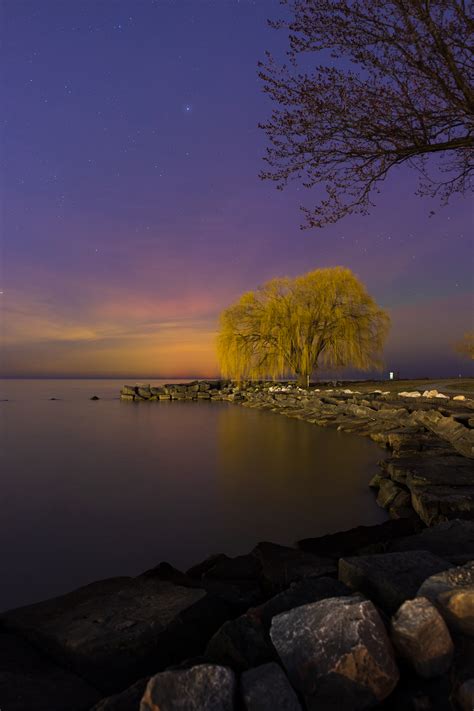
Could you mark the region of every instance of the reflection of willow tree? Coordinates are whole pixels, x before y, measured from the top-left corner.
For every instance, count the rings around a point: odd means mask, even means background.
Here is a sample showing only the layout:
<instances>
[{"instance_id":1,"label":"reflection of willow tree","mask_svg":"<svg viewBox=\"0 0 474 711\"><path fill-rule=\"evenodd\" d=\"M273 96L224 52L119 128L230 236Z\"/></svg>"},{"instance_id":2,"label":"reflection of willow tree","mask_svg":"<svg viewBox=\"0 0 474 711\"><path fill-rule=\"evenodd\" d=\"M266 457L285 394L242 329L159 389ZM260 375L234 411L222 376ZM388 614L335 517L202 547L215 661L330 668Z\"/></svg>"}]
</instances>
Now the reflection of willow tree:
<instances>
[{"instance_id":1,"label":"reflection of willow tree","mask_svg":"<svg viewBox=\"0 0 474 711\"><path fill-rule=\"evenodd\" d=\"M307 386L311 376L319 366L332 367L351 366L365 370L382 365L380 357L389 322L388 316L369 295L365 287L349 269L336 267L316 270L293 279L285 278L271 280L255 291L246 293L232 306L223 312L218 340L218 354L222 372L226 376L238 379L245 378L279 377L289 373L295 374L301 384Z\"/></svg>"},{"instance_id":2,"label":"reflection of willow tree","mask_svg":"<svg viewBox=\"0 0 474 711\"><path fill-rule=\"evenodd\" d=\"M290 543L289 536L315 535L359 523L366 510L377 509L373 521L378 520L379 512L366 485L371 471L379 458L379 452L371 441L276 414L231 405L220 408L217 426L217 508L227 521L225 527L230 543L238 532L239 540L248 532L248 545L253 546L258 536Z\"/></svg>"}]
</instances>

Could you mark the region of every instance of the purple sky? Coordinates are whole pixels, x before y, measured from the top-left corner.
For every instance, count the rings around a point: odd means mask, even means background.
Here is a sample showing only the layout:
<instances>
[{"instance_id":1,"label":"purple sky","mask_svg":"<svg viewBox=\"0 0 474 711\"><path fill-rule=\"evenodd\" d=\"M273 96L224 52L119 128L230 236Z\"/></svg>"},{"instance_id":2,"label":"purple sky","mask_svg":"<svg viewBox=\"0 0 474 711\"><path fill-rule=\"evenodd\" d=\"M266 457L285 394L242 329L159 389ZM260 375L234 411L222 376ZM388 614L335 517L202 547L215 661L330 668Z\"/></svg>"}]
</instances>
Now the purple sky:
<instances>
[{"instance_id":1,"label":"purple sky","mask_svg":"<svg viewBox=\"0 0 474 711\"><path fill-rule=\"evenodd\" d=\"M323 230L301 231L299 204L313 205L319 197L295 185L282 193L258 178L267 139L257 124L267 118L271 107L262 92L255 65L267 49L280 56L286 47L286 36L267 27L266 19L282 14L277 0L107 0L3 0L2 197L0 299L2 354L0 358L0 375L216 375L214 340L218 313L241 293L276 275L295 275L321 266L348 265L392 316L392 329L385 353L388 370L399 370L401 376L474 375L474 365L454 354L452 343L473 326L473 282L472 201L458 197L447 208L415 196L416 175L403 168L386 180L376 206L368 217L350 217Z\"/></svg>"}]
</instances>

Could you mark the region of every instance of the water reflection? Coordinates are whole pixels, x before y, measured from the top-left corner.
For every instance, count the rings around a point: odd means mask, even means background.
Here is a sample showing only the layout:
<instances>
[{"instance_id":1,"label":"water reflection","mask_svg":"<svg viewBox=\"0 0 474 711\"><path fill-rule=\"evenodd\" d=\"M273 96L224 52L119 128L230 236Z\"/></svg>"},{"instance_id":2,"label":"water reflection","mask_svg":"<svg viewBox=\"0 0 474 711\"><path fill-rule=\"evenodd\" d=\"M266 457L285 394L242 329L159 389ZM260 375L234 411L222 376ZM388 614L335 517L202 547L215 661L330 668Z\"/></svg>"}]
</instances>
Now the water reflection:
<instances>
[{"instance_id":1,"label":"water reflection","mask_svg":"<svg viewBox=\"0 0 474 711\"><path fill-rule=\"evenodd\" d=\"M248 409L227 403L121 403L116 397L119 383L31 382L1 385L9 402L0 402L0 506L0 552L4 574L0 591L0 610L61 593L95 579L124 574L137 574L164 559L184 568L214 552L223 551L231 555L245 552L261 539L290 543L298 538L382 520L386 514L377 507L367 485L381 451L368 440L323 429L275 414ZM92 403L88 398L96 392L102 400ZM50 402L51 394L63 399Z\"/></svg>"},{"instance_id":2,"label":"water reflection","mask_svg":"<svg viewBox=\"0 0 474 711\"><path fill-rule=\"evenodd\" d=\"M231 407L219 412L218 439L219 455L217 467L221 504L226 513L229 535L241 538L250 530L254 538L290 542L298 538L332 532L360 524L384 520L385 515L376 505L367 484L380 458L380 451L369 441L356 436L316 427L308 423L269 412ZM242 418L242 409L247 413Z\"/></svg>"}]
</instances>

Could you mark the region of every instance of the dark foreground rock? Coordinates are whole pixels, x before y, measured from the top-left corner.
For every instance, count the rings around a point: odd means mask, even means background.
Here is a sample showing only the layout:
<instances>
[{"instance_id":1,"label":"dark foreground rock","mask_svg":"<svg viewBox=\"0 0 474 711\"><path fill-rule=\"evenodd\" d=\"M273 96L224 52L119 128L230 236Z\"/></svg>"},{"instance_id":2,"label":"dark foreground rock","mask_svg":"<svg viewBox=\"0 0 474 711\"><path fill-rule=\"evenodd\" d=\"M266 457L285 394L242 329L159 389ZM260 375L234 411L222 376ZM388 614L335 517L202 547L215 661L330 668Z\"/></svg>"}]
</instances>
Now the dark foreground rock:
<instances>
[{"instance_id":1,"label":"dark foreground rock","mask_svg":"<svg viewBox=\"0 0 474 711\"><path fill-rule=\"evenodd\" d=\"M0 632L0 708L4 711L69 711L87 711L100 697L99 692L79 677L60 667L42 655L25 641L10 633Z\"/></svg>"},{"instance_id":2,"label":"dark foreground rock","mask_svg":"<svg viewBox=\"0 0 474 711\"><path fill-rule=\"evenodd\" d=\"M463 566L450 569L432 576L425 580L419 589L418 595L428 597L438 608L450 627L455 631L474 637L474 561Z\"/></svg>"},{"instance_id":3,"label":"dark foreground rock","mask_svg":"<svg viewBox=\"0 0 474 711\"><path fill-rule=\"evenodd\" d=\"M265 663L274 659L276 655L268 634L257 615L249 612L233 620L227 621L213 636L206 647L205 656L211 662L223 665L230 665L234 670L242 671Z\"/></svg>"},{"instance_id":4,"label":"dark foreground rock","mask_svg":"<svg viewBox=\"0 0 474 711\"><path fill-rule=\"evenodd\" d=\"M420 527L414 519L395 519L371 526L361 526L345 531L319 537L300 540L297 544L300 549L317 555L338 558L359 553L368 548L374 548L373 552L381 552L391 541L420 532Z\"/></svg>"},{"instance_id":5,"label":"dark foreground rock","mask_svg":"<svg viewBox=\"0 0 474 711\"><path fill-rule=\"evenodd\" d=\"M392 553L346 558L342 558L339 562L339 579L354 591L360 591L389 613L393 613L402 605L405 600L415 597L421 584L431 575L446 570L452 566L449 562L426 551L408 551L401 553Z\"/></svg>"},{"instance_id":6,"label":"dark foreground rock","mask_svg":"<svg viewBox=\"0 0 474 711\"><path fill-rule=\"evenodd\" d=\"M392 647L381 619L373 604L359 596L350 596L324 600L297 608L274 618L271 628L271 638L292 684L303 696L308 710L351 709L355 711L373 706L388 696L397 684L399 674L394 658Z\"/></svg>"},{"instance_id":7,"label":"dark foreground rock","mask_svg":"<svg viewBox=\"0 0 474 711\"><path fill-rule=\"evenodd\" d=\"M274 663L269 663L245 672L241 678L241 694L245 711L303 711L295 693L281 667Z\"/></svg>"},{"instance_id":8,"label":"dark foreground rock","mask_svg":"<svg viewBox=\"0 0 474 711\"><path fill-rule=\"evenodd\" d=\"M58 598L5 613L1 618L6 627L24 636L60 663L68 666L104 692L119 691L140 678L202 651L210 636L225 620L227 609L201 589L187 588L151 578L136 578L116 578L97 582Z\"/></svg>"},{"instance_id":9,"label":"dark foreground rock","mask_svg":"<svg viewBox=\"0 0 474 711\"><path fill-rule=\"evenodd\" d=\"M165 671L151 678L148 684L140 706L140 711L233 711L236 694L236 679L234 673L226 667L211 665L199 665L184 671Z\"/></svg>"},{"instance_id":10,"label":"dark foreground rock","mask_svg":"<svg viewBox=\"0 0 474 711\"><path fill-rule=\"evenodd\" d=\"M391 628L391 638L400 655L409 661L419 675L425 678L430 678L442 675L449 669L453 658L454 646L446 624L434 605L426 598L421 597L406 601L399 609L392 619Z\"/></svg>"},{"instance_id":11,"label":"dark foreground rock","mask_svg":"<svg viewBox=\"0 0 474 711\"><path fill-rule=\"evenodd\" d=\"M411 550L426 550L456 565L460 565L474 559L474 521L462 520L451 520L430 528L426 528L416 535L404 536L395 539L389 542L386 547L386 552L399 552Z\"/></svg>"},{"instance_id":12,"label":"dark foreground rock","mask_svg":"<svg viewBox=\"0 0 474 711\"><path fill-rule=\"evenodd\" d=\"M102 699L99 703L95 705L91 711L136 711L139 709L141 700L145 692L149 680L148 676L147 678L136 681L132 686L120 693Z\"/></svg>"}]
</instances>

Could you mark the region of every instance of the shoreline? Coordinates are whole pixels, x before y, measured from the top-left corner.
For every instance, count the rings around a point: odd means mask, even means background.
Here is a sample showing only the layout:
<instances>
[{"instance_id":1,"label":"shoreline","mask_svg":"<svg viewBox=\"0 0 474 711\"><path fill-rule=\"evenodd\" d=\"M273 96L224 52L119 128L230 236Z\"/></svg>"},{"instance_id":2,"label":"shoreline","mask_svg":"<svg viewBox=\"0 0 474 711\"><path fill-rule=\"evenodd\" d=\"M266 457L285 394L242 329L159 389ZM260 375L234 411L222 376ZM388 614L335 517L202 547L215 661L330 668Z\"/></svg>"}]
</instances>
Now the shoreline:
<instances>
[{"instance_id":1,"label":"shoreline","mask_svg":"<svg viewBox=\"0 0 474 711\"><path fill-rule=\"evenodd\" d=\"M347 388L327 387L304 389L294 384L264 383L236 383L221 380L171 384L155 387L147 385L123 386L120 399L132 402L158 402L178 400L210 400L234 402L247 407L265 409L317 425L370 438L392 455L379 463L380 471L369 484L377 492L377 503L387 511L390 518L416 517L428 526L455 518L474 519L474 399L461 395L448 396L435 390L425 391L404 391L400 393L378 390L362 392Z\"/></svg>"},{"instance_id":2,"label":"shoreline","mask_svg":"<svg viewBox=\"0 0 474 711\"><path fill-rule=\"evenodd\" d=\"M154 387L125 385L121 399L173 407L171 400L222 400L269 410L315 424L367 436L392 453L372 482L378 503L389 511L389 521L298 541L293 547L260 541L250 552L233 557L217 553L181 572L165 561L137 576L100 580L61 596L0 614L0 699L6 711L148 711L180 709L207 711L258 711L379 708L390 711L470 709L474 699L474 521L473 508L474 474L472 449L474 401L448 398L399 396L392 393L355 393L346 388L304 389L275 383L238 385L224 381L203 381Z\"/></svg>"}]
</instances>

